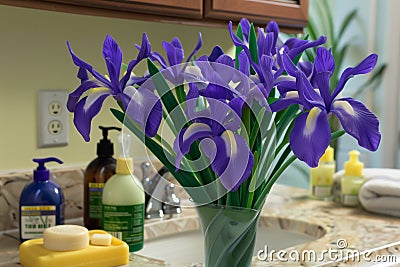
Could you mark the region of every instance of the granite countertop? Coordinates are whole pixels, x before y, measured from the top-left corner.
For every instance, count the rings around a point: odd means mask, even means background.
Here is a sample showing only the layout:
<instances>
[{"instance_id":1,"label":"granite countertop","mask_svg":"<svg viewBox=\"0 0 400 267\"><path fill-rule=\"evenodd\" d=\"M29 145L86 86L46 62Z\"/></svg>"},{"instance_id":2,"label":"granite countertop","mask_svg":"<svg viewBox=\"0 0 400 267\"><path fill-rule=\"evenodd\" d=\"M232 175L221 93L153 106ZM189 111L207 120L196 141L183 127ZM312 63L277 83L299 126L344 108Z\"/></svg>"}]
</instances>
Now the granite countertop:
<instances>
[{"instance_id":1,"label":"granite countertop","mask_svg":"<svg viewBox=\"0 0 400 267\"><path fill-rule=\"evenodd\" d=\"M310 200L307 196L307 190L276 184L270 194L262 211L260 223L264 223L269 227L276 227L282 229L289 229L315 237L316 240L286 249L286 262L276 259L263 261L254 257L253 266L331 266L346 266L352 263L362 266L372 266L379 262L400 262L400 219L368 213L360 208L348 208L334 202L326 201ZM145 240L180 231L186 231L200 228L194 209L186 208L183 213L170 219L163 219L146 221L145 230ZM0 237L0 266L19 266L18 246L19 248L18 232L12 230L3 233ZM150 259L131 253L129 266L140 266L145 267L168 266L164 261ZM300 254L308 250L312 250L322 259L309 261L297 260L290 260L288 254L293 256L294 250ZM346 255L354 256L356 251L363 255L353 260L346 260ZM330 250L337 251L330 257L326 251ZM79 224L82 220L67 222Z\"/></svg>"}]
</instances>

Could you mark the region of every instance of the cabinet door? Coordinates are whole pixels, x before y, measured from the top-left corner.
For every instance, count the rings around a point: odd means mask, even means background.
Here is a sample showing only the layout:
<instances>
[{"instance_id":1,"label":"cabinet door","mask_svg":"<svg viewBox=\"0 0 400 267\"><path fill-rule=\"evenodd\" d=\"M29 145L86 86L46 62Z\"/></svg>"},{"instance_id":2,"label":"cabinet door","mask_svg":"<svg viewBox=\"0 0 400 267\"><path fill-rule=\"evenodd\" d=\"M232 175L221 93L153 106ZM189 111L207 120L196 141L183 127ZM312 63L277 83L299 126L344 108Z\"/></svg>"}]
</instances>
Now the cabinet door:
<instances>
[{"instance_id":1,"label":"cabinet door","mask_svg":"<svg viewBox=\"0 0 400 267\"><path fill-rule=\"evenodd\" d=\"M297 29L301 29L307 25L308 15L308 0L204 0L205 8L205 17L210 18L238 21L244 17L257 24L264 24L271 20L275 20L281 28Z\"/></svg>"},{"instance_id":2,"label":"cabinet door","mask_svg":"<svg viewBox=\"0 0 400 267\"><path fill-rule=\"evenodd\" d=\"M121 11L157 15L177 17L196 18L202 18L203 8L203 4L202 0L50 0L46 0L50 2L56 2L66 4L111 10L117 10Z\"/></svg>"}]
</instances>

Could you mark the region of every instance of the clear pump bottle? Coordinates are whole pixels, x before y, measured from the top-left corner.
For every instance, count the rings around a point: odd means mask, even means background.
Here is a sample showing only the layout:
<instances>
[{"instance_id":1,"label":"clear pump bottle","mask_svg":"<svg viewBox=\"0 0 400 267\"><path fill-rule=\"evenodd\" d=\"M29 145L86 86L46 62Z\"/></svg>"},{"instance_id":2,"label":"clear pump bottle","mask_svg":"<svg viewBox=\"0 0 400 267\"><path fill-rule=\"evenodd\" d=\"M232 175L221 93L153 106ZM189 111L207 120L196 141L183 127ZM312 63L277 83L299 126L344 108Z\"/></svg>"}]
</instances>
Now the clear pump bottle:
<instances>
[{"instance_id":1,"label":"clear pump bottle","mask_svg":"<svg viewBox=\"0 0 400 267\"><path fill-rule=\"evenodd\" d=\"M113 157L114 151L113 143L108 138L108 132L111 130L121 131L121 128L115 127L108 127L98 126L102 131L103 139L97 143L97 158L90 162L85 171L84 182L84 223L85 227L91 230L96 229L101 229L102 203L102 193L105 184L110 177L115 174L116 161Z\"/></svg>"},{"instance_id":2,"label":"clear pump bottle","mask_svg":"<svg viewBox=\"0 0 400 267\"><path fill-rule=\"evenodd\" d=\"M145 193L141 182L133 173L133 159L129 156L130 140L129 134L121 134L118 136L120 147L120 154L117 158L116 169L116 174L111 177L106 183L103 191L102 202L102 223L103 229L118 238L126 242L129 246L129 252L139 251L143 247L144 235L144 213Z\"/></svg>"}]
</instances>

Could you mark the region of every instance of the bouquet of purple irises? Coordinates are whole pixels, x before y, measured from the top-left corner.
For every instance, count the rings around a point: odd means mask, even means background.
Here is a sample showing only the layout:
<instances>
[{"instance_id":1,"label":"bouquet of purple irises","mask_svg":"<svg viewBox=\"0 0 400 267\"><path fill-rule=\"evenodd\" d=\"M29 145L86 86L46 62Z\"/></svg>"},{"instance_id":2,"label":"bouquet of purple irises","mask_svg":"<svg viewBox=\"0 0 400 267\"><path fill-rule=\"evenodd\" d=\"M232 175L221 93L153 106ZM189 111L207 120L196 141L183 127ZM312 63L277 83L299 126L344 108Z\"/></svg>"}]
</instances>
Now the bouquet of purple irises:
<instances>
[{"instance_id":1,"label":"bouquet of purple irises","mask_svg":"<svg viewBox=\"0 0 400 267\"><path fill-rule=\"evenodd\" d=\"M284 42L280 41L278 24L272 21L266 27L256 29L247 19L242 19L235 32L229 23L229 32L236 49L234 57L224 53L221 47L215 46L209 55L194 57L203 44L199 33L197 47L185 58L184 51L178 38L162 43L165 50L166 60L161 53L152 50L147 35L143 34L141 46L135 45L139 52L136 58L124 64L119 46L111 36L107 36L103 45L103 55L108 71L108 75L101 74L75 54L67 42L73 62L79 69L78 74L81 84L69 96L67 107L74 115L74 125L86 141L90 140L91 120L99 113L106 98L111 96L118 102L120 109L111 109L112 114L141 140L147 147L169 170L177 180L188 192L196 204L212 203L257 209L261 208L272 186L286 168L297 158L305 162L311 167L315 167L331 141L346 132L355 138L360 146L372 151L377 149L381 138L378 119L362 102L341 95L348 80L356 75L369 73L375 66L378 58L376 54L369 55L359 65L345 69L336 88L330 88L330 78L335 70L335 63L331 51L322 46L327 39L323 36L316 40L291 38ZM335 115L341 123L343 130L331 133L328 119ZM303 61L302 54L306 49L316 49L317 53L314 62ZM142 76L134 74L135 67L142 61L147 62L147 70ZM172 133L174 141L172 146L168 140ZM164 135L164 126L170 134Z\"/></svg>"}]
</instances>

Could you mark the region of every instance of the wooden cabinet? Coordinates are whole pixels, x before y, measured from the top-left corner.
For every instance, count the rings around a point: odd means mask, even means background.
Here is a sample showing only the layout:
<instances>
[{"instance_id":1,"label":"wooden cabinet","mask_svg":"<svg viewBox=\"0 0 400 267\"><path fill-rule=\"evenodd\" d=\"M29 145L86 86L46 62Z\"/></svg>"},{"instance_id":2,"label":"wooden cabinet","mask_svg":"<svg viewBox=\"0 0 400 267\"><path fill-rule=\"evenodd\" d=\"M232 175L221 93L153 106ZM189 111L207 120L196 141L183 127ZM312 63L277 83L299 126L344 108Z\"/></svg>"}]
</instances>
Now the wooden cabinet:
<instances>
[{"instance_id":1,"label":"wooden cabinet","mask_svg":"<svg viewBox=\"0 0 400 267\"><path fill-rule=\"evenodd\" d=\"M308 0L0 0L0 4L48 10L82 14L144 20L163 22L173 22L192 25L215 26L221 26L226 27L228 21L238 22L243 16L257 24L264 25L271 20L276 20L279 24L281 29L288 31L301 31L304 26L306 26L308 17Z\"/></svg>"},{"instance_id":2,"label":"wooden cabinet","mask_svg":"<svg viewBox=\"0 0 400 267\"><path fill-rule=\"evenodd\" d=\"M204 14L205 18L213 18L218 19L238 21L243 17L245 17L254 23L263 24L267 21L274 20L282 27L292 28L297 29L305 27L307 25L308 15L308 0L231 0L204 0L205 7Z\"/></svg>"},{"instance_id":3,"label":"wooden cabinet","mask_svg":"<svg viewBox=\"0 0 400 267\"><path fill-rule=\"evenodd\" d=\"M199 19L202 18L203 3L202 0L167 0L169 1L161 0L88 0L47 0L47 2L53 2L66 4L80 6L90 7L99 9L114 10L137 13L156 15L160 15L178 17L195 18Z\"/></svg>"}]
</instances>

